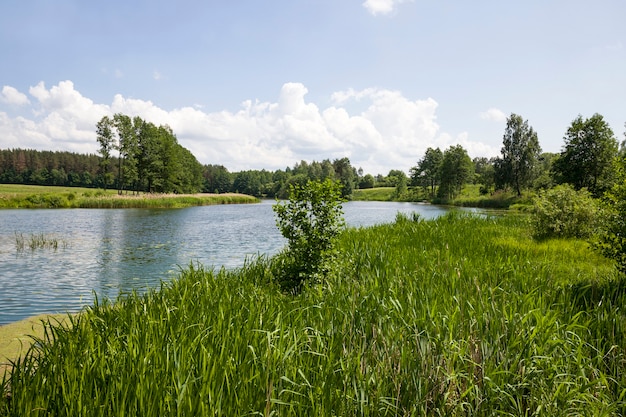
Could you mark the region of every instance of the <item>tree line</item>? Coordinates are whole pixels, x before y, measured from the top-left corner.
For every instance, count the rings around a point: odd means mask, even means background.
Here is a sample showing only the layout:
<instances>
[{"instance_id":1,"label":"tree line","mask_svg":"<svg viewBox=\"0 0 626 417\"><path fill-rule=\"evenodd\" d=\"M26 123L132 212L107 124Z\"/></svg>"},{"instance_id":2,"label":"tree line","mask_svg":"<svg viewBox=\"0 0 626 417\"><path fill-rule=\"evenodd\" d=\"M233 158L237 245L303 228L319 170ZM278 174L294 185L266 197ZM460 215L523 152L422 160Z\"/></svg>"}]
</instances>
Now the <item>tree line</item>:
<instances>
[{"instance_id":1,"label":"tree line","mask_svg":"<svg viewBox=\"0 0 626 417\"><path fill-rule=\"evenodd\" d=\"M489 194L499 190L512 191L520 197L525 190L548 189L560 184L571 184L576 190L587 189L594 197L600 197L614 186L618 178L619 162L626 152L626 140L620 145L609 125L599 113L585 119L581 116L576 117L566 131L564 137L564 144L560 153L543 153L536 132L522 116L513 113L508 117L500 156L492 158L470 158L465 150L459 145L453 146L443 152L438 148L428 148L424 156L411 170L411 185L422 188L424 193L432 199L451 200L457 197L465 183L481 183L480 194Z\"/></svg>"},{"instance_id":2,"label":"tree line","mask_svg":"<svg viewBox=\"0 0 626 417\"><path fill-rule=\"evenodd\" d=\"M548 189L558 184L569 183L577 189L586 188L595 196L600 196L615 183L618 170L615 162L619 154L619 144L613 132L601 115L596 114L589 118L576 117L565 132L562 153L542 153L536 131L520 115L512 114L507 120L500 156L492 158L479 157L472 159L461 145L452 146L445 150L430 147L408 174L400 170L391 170L385 175L364 174L361 168L355 168L347 157L329 160L307 162L303 160L291 167L275 170L249 170L230 172L224 165L216 164L201 165L190 151L180 145L173 131L167 126L157 126L140 118L117 114L112 117L103 117L96 125L97 140L99 145L98 155L19 149L0 149L0 183L116 188L120 192L228 193L237 192L259 197L286 198L291 185L305 184L307 180L335 179L341 183L343 198L349 198L353 190L377 187L395 187L394 197L405 200L428 199L435 202L450 201L457 197L466 184L480 184L480 193L488 195L500 190L512 191L519 195L526 190Z\"/></svg>"}]
</instances>

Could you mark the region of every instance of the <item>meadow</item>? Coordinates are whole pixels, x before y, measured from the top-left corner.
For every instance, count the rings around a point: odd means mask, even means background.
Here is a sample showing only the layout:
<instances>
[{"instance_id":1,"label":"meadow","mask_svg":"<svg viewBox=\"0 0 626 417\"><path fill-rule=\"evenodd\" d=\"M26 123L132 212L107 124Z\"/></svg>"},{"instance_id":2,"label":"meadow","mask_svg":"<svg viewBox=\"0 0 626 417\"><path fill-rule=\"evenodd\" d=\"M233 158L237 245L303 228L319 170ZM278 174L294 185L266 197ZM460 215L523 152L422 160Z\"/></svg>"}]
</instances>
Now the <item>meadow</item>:
<instances>
[{"instance_id":1,"label":"meadow","mask_svg":"<svg viewBox=\"0 0 626 417\"><path fill-rule=\"evenodd\" d=\"M436 220L424 221L399 215L395 223L366 228L348 229L340 236L340 256L335 272L323 285L312 286L298 295L283 294L272 281L280 267L280 257L251 259L239 270L209 270L194 264L181 270L179 278L143 295L127 294L115 301L101 300L60 324L53 320L1 384L0 416L42 415L145 415L311 416L530 415L624 415L626 411L625 301L626 281L609 262L591 250L585 241L573 239L533 240L526 215L474 216L452 213Z\"/></svg>"},{"instance_id":2,"label":"meadow","mask_svg":"<svg viewBox=\"0 0 626 417\"><path fill-rule=\"evenodd\" d=\"M230 204L255 203L259 201L254 197L241 194L230 193L220 194L151 194L143 193L135 195L126 193L119 195L116 190L109 190L73 187L36 186L28 185L0 184L0 208L182 208L186 207L219 204Z\"/></svg>"}]
</instances>

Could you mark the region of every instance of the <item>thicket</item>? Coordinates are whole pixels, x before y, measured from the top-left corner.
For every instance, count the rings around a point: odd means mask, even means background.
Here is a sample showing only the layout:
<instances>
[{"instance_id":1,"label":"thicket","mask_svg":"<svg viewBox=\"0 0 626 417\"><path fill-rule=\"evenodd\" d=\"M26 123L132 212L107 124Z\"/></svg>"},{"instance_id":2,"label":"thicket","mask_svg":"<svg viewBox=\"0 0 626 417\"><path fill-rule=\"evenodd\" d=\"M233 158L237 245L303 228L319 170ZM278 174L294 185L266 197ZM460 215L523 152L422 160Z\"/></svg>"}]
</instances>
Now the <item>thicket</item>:
<instances>
[{"instance_id":1,"label":"thicket","mask_svg":"<svg viewBox=\"0 0 626 417\"><path fill-rule=\"evenodd\" d=\"M626 318L623 307L626 302L626 282L606 260L590 250L586 242L575 239L533 240L523 216L469 217L453 214L431 221L403 218L396 223L361 229L347 229L339 238L338 273L297 296L286 295L273 282L274 258L259 258L234 271L208 270L195 265L182 270L180 278L144 295L130 294L113 303L101 300L71 320L71 325L50 327L2 385L0 415L147 415L265 415L298 416L359 415L363 416L626 415Z\"/></svg>"},{"instance_id":2,"label":"thicket","mask_svg":"<svg viewBox=\"0 0 626 417\"><path fill-rule=\"evenodd\" d=\"M600 235L596 247L607 257L615 261L619 270L626 274L626 140L623 145L621 158L618 163L618 178L616 183L610 191L605 195L604 206L607 218L604 229Z\"/></svg>"},{"instance_id":3,"label":"thicket","mask_svg":"<svg viewBox=\"0 0 626 417\"><path fill-rule=\"evenodd\" d=\"M564 184L545 191L540 192L534 200L533 213L533 227L535 237L540 238L559 237L588 239L597 234L601 225L601 215L598 201L594 199L586 189L575 190L570 184Z\"/></svg>"}]
</instances>

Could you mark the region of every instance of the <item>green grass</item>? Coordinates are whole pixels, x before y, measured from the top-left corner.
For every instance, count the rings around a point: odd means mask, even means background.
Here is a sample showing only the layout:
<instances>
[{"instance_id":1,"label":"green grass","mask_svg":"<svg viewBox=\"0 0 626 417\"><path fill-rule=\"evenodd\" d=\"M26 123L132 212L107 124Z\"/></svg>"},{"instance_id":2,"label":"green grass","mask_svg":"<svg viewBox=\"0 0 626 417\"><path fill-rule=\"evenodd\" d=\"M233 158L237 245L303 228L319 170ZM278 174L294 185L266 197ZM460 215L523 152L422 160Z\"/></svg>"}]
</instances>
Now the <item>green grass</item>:
<instances>
[{"instance_id":1,"label":"green grass","mask_svg":"<svg viewBox=\"0 0 626 417\"><path fill-rule=\"evenodd\" d=\"M362 189L353 190L353 193L351 199L355 201L392 201L395 188L393 187L376 187L378 188Z\"/></svg>"},{"instance_id":2,"label":"green grass","mask_svg":"<svg viewBox=\"0 0 626 417\"><path fill-rule=\"evenodd\" d=\"M257 198L241 194L200 194L186 195L162 194L118 195L116 190L108 190L83 188L32 186L24 185L0 184L0 208L180 208L205 205L254 203L259 202Z\"/></svg>"},{"instance_id":3,"label":"green grass","mask_svg":"<svg viewBox=\"0 0 626 417\"><path fill-rule=\"evenodd\" d=\"M414 221L400 215L395 224L348 230L340 237L341 258L336 275L295 297L281 294L271 282L276 258L253 260L237 271L210 271L196 265L182 270L179 278L146 295L130 294L113 303L101 300L63 325L49 326L2 386L11 395L0 400L0 415L159 415L401 416L440 415L516 416L623 415L626 411L626 315L626 279L581 240L532 240L526 216L470 217L452 213L433 221Z\"/></svg>"},{"instance_id":4,"label":"green grass","mask_svg":"<svg viewBox=\"0 0 626 417\"><path fill-rule=\"evenodd\" d=\"M428 194L423 191L422 187L414 187L410 189L404 194L398 197L394 195L395 191L395 187L381 187L369 189L364 189L354 190L352 196L352 200L357 201L420 201L429 200L435 204L441 204L468 207L477 207L489 209L506 209L511 208L520 211L527 211L532 204L532 193L526 193L519 198L515 193L509 191L505 192L501 191L486 195L481 195L479 191L481 185L477 184L466 184L463 188L459 196L451 201L445 201L435 197L431 199Z\"/></svg>"}]
</instances>

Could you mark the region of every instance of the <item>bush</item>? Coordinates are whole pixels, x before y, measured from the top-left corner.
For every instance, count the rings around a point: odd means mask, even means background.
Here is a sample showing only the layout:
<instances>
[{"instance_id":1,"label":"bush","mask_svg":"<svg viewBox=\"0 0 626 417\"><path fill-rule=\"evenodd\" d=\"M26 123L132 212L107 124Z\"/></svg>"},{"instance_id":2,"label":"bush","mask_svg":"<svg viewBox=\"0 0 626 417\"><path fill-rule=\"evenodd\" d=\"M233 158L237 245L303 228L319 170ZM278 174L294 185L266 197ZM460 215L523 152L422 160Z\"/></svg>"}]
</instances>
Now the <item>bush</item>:
<instances>
[{"instance_id":1,"label":"bush","mask_svg":"<svg viewBox=\"0 0 626 417\"><path fill-rule=\"evenodd\" d=\"M588 238L596 232L598 225L599 206L586 189L576 191L570 184L564 184L541 193L534 199L533 220L534 236L538 238L563 237Z\"/></svg>"},{"instance_id":2,"label":"bush","mask_svg":"<svg viewBox=\"0 0 626 417\"><path fill-rule=\"evenodd\" d=\"M290 188L289 201L283 204L279 203L273 206L277 219L277 224L282 234L288 240L288 247L280 258L283 270L279 272L279 283L283 289L292 292L299 292L305 281L319 282L329 273L336 257L335 242L344 225L342 210L341 183L328 179L324 181L309 181L305 184L292 184Z\"/></svg>"},{"instance_id":3,"label":"bush","mask_svg":"<svg viewBox=\"0 0 626 417\"><path fill-rule=\"evenodd\" d=\"M617 262L617 267L622 273L626 273L626 160L623 161L624 169L621 175L622 179L606 194L605 205L607 215L605 226L600 234L596 247L606 257Z\"/></svg>"}]
</instances>

